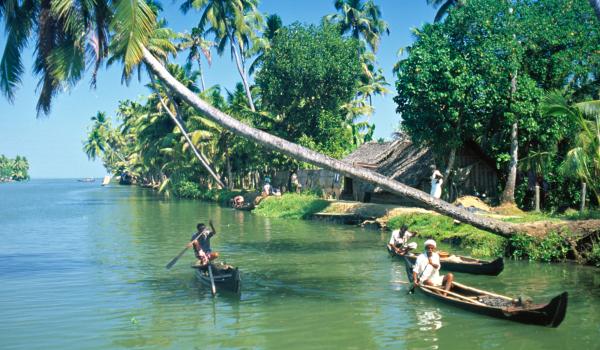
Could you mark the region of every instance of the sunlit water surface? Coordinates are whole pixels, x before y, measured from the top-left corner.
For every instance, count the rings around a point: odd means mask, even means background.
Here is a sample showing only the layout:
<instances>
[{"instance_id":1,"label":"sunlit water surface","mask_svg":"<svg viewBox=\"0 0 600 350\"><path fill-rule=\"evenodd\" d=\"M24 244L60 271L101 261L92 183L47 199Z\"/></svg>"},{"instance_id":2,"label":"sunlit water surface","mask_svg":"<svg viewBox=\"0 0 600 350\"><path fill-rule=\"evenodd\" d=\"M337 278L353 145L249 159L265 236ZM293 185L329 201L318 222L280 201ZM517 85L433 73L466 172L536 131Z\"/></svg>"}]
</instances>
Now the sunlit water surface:
<instances>
[{"instance_id":1,"label":"sunlit water surface","mask_svg":"<svg viewBox=\"0 0 600 350\"><path fill-rule=\"evenodd\" d=\"M600 275L598 269L567 264L538 264L508 261L504 272L498 277L457 275L458 280L474 286L511 295L525 294L542 303L566 289L570 296L566 319L558 329L524 325L477 315L438 303L421 295L408 295L403 264L389 257L384 248L388 234L353 227L306 221L261 218L251 214L197 201L159 199L149 190L118 186L101 187L99 183L80 183L73 180L36 180L26 183L0 184L0 349L216 349L476 349L600 349ZM215 298L196 281L190 266L194 256L189 252L169 271L164 265L181 250L198 223L213 218L218 233L212 240L213 248L221 253L221 259L240 267L243 279L242 296L219 295Z\"/></svg>"}]
</instances>

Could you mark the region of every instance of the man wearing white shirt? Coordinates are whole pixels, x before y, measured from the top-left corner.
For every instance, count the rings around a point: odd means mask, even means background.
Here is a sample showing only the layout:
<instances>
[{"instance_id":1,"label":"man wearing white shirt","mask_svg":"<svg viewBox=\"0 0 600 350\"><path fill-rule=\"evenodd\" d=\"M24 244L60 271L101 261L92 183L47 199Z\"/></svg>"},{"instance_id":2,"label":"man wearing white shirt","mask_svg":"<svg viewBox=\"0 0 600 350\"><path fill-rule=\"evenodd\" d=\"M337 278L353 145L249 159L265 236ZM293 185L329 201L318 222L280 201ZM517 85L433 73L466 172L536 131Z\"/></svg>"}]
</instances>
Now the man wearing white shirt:
<instances>
[{"instance_id":1,"label":"man wearing white shirt","mask_svg":"<svg viewBox=\"0 0 600 350\"><path fill-rule=\"evenodd\" d=\"M430 195L438 199L441 197L442 192L443 176L439 170L437 170L435 165L432 165L431 168L433 172L432 171L431 180L431 188Z\"/></svg>"},{"instance_id":2,"label":"man wearing white shirt","mask_svg":"<svg viewBox=\"0 0 600 350\"><path fill-rule=\"evenodd\" d=\"M431 239L425 241L425 252L419 255L413 268L413 280L416 286L422 283L430 286L439 287L445 284L445 290L448 291L451 287L453 279L453 275L450 273L444 276L439 274L440 264L440 259L439 255L436 251L436 242Z\"/></svg>"}]
</instances>

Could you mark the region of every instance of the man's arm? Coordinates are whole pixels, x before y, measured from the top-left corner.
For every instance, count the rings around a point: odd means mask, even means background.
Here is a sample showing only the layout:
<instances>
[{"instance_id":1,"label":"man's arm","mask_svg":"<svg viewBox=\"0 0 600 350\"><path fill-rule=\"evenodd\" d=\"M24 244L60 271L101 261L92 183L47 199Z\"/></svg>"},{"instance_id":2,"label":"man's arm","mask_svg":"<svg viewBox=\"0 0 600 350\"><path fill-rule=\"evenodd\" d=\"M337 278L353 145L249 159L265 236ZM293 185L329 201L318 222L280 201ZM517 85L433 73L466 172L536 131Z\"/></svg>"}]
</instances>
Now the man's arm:
<instances>
[{"instance_id":1,"label":"man's arm","mask_svg":"<svg viewBox=\"0 0 600 350\"><path fill-rule=\"evenodd\" d=\"M438 264L436 264L432 261L435 260L431 257L429 257L428 260L429 264L433 266L435 270L436 269L439 269L440 265Z\"/></svg>"},{"instance_id":2,"label":"man's arm","mask_svg":"<svg viewBox=\"0 0 600 350\"><path fill-rule=\"evenodd\" d=\"M413 269L413 283L416 285L420 284L419 283L417 274Z\"/></svg>"},{"instance_id":3,"label":"man's arm","mask_svg":"<svg viewBox=\"0 0 600 350\"><path fill-rule=\"evenodd\" d=\"M211 228L212 233L211 236L212 236L216 235L216 231L212 222L212 220L209 220L209 224Z\"/></svg>"}]
</instances>

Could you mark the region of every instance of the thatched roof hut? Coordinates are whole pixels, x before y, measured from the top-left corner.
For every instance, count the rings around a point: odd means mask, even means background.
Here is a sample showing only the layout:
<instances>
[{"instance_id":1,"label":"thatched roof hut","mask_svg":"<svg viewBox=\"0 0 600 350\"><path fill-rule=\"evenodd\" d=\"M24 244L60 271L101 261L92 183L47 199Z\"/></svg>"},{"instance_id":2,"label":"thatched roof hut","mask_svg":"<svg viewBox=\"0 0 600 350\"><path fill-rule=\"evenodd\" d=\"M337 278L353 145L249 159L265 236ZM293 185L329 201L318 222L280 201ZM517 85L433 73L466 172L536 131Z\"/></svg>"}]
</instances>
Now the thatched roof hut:
<instances>
[{"instance_id":1,"label":"thatched roof hut","mask_svg":"<svg viewBox=\"0 0 600 350\"><path fill-rule=\"evenodd\" d=\"M441 169L446 164L436 164L436 159L442 159L446 161L443 156L436 156L431 148L415 146L409 138L405 138L382 143L374 142L365 143L343 160L356 166L370 169L390 178L426 192L430 190L431 165L437 165ZM459 195L479 193L496 196L497 187L497 171L494 163L483 154L475 144L470 143L457 151L455 163L456 175L451 179L453 186L446 186L451 189L446 194L450 200ZM345 177L343 194L343 198L371 202L395 203L410 205L416 205L412 201L396 196L370 184Z\"/></svg>"}]
</instances>

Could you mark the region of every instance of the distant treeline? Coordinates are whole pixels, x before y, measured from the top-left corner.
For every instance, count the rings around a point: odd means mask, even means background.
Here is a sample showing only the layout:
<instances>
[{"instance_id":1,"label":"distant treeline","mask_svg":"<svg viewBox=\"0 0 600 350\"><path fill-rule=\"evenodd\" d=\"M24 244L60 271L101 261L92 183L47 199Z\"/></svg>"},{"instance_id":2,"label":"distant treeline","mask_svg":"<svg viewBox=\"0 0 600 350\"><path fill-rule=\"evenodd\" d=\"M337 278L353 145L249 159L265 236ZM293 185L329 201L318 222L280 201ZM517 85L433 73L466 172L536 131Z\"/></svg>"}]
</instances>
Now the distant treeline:
<instances>
[{"instance_id":1,"label":"distant treeline","mask_svg":"<svg viewBox=\"0 0 600 350\"><path fill-rule=\"evenodd\" d=\"M0 155L0 182L17 181L22 181L30 179L28 172L29 168L29 164L26 158L18 155L14 159L8 158L4 155Z\"/></svg>"}]
</instances>

